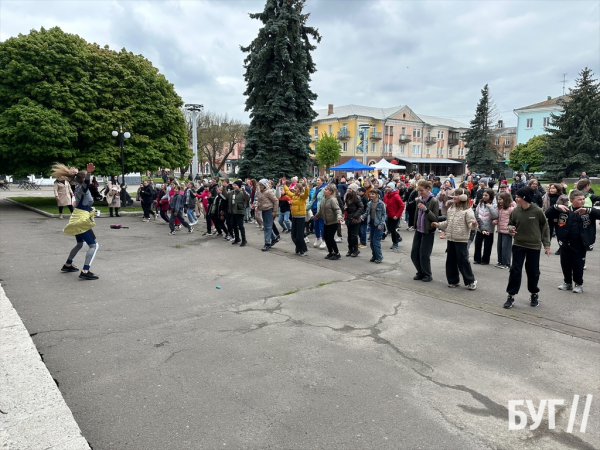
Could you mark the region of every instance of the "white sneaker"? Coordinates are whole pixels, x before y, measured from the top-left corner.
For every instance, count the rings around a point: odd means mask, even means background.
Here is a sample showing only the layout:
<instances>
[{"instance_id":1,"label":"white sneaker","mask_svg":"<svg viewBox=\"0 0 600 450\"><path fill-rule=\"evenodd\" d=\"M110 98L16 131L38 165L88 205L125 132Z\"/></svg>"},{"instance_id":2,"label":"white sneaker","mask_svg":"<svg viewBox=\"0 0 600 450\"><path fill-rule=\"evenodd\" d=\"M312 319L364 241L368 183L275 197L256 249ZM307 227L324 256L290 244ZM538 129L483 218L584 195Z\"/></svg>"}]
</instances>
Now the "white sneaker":
<instances>
[{"instance_id":1,"label":"white sneaker","mask_svg":"<svg viewBox=\"0 0 600 450\"><path fill-rule=\"evenodd\" d=\"M325 249L326 247L326 243L323 241L322 241L319 247L321 249Z\"/></svg>"},{"instance_id":2,"label":"white sneaker","mask_svg":"<svg viewBox=\"0 0 600 450\"><path fill-rule=\"evenodd\" d=\"M566 290L571 290L573 289L573 285L571 284L563 283L557 287L559 288L557 289L565 291Z\"/></svg>"},{"instance_id":3,"label":"white sneaker","mask_svg":"<svg viewBox=\"0 0 600 450\"><path fill-rule=\"evenodd\" d=\"M472 290L476 290L477 284L477 280L475 280L475 281L467 286L467 289Z\"/></svg>"},{"instance_id":4,"label":"white sneaker","mask_svg":"<svg viewBox=\"0 0 600 450\"><path fill-rule=\"evenodd\" d=\"M319 246L321 244L322 240L320 239L316 239L316 240L313 245L315 247Z\"/></svg>"},{"instance_id":5,"label":"white sneaker","mask_svg":"<svg viewBox=\"0 0 600 450\"><path fill-rule=\"evenodd\" d=\"M335 239L335 242L342 242L343 240L343 238L341 237L339 237Z\"/></svg>"},{"instance_id":6,"label":"white sneaker","mask_svg":"<svg viewBox=\"0 0 600 450\"><path fill-rule=\"evenodd\" d=\"M575 284L572 291L574 293L581 293L583 292L582 285L579 285Z\"/></svg>"},{"instance_id":7,"label":"white sneaker","mask_svg":"<svg viewBox=\"0 0 600 450\"><path fill-rule=\"evenodd\" d=\"M309 238L307 237L304 238L305 243L309 243Z\"/></svg>"}]
</instances>

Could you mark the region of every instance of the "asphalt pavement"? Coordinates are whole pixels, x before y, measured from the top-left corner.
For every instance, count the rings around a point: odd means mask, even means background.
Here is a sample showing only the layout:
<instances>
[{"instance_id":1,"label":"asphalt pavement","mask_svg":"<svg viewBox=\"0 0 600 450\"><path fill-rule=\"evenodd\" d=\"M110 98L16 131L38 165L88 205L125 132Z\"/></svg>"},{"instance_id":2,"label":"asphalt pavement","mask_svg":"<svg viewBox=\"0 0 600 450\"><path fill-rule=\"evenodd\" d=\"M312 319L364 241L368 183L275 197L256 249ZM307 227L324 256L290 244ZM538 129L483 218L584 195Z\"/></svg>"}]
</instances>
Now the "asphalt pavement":
<instances>
[{"instance_id":1,"label":"asphalt pavement","mask_svg":"<svg viewBox=\"0 0 600 450\"><path fill-rule=\"evenodd\" d=\"M384 262L372 264L366 248L358 258L324 261L325 252L309 246L309 256L297 257L288 234L270 252L261 252L263 234L253 225L247 225L249 245L243 249L215 237L201 236L204 227L199 225L193 234L168 235L168 227L157 222L142 223L139 217L122 217L119 222L130 229L112 230L109 217L99 219L95 230L100 246L92 269L101 279L81 282L76 275L59 272L75 239L60 232L67 222L45 217L0 200L0 276L4 290L26 327L83 434L93 449L401 449L600 449L600 251L589 252L583 295L556 290L562 279L558 256L541 257L540 306L532 309L522 289L512 310L502 309L509 272L489 266L474 266L478 289L448 289L444 274L446 241L436 238L432 259L434 282L413 281L414 270L409 254L413 234L403 229L399 251L389 250L389 237L384 243ZM536 429L526 405L517 407L528 417L526 429L509 430L509 400L530 400L535 409L547 399L564 399L558 407L553 430L547 407ZM593 395L585 432L581 432L586 395ZM574 394L581 398L569 433ZM83 265L83 253L74 262Z\"/></svg>"}]
</instances>

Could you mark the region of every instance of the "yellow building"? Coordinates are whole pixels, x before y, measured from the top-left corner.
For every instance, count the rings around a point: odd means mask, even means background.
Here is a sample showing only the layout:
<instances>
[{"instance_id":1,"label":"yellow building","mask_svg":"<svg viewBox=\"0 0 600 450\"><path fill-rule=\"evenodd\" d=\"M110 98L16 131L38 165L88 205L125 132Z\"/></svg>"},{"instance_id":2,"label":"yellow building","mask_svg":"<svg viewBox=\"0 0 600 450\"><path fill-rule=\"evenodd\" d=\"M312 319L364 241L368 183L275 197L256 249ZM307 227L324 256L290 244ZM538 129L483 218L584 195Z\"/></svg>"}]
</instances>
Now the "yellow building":
<instances>
[{"instance_id":1,"label":"yellow building","mask_svg":"<svg viewBox=\"0 0 600 450\"><path fill-rule=\"evenodd\" d=\"M311 148L314 151L316 141L323 133L336 135L342 146L342 154L339 165L353 158L367 165L373 165L383 158L389 161L396 160L406 165L407 170L432 171L443 176L448 172L461 173L466 149L461 135L470 127L454 120L416 114L407 106L399 106L387 108L379 108L356 105L348 105L336 107L330 104L327 109L316 110L318 116L314 119L310 134L312 139Z\"/></svg>"}]
</instances>

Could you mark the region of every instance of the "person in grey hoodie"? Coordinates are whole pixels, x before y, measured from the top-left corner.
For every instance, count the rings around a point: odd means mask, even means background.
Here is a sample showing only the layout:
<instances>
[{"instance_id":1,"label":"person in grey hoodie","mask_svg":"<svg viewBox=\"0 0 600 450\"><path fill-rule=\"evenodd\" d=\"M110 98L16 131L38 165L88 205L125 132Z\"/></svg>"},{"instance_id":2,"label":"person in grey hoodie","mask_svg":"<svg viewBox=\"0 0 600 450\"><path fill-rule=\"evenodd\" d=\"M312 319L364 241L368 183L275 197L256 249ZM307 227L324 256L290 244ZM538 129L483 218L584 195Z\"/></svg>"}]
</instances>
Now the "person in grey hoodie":
<instances>
[{"instance_id":1,"label":"person in grey hoodie","mask_svg":"<svg viewBox=\"0 0 600 450\"><path fill-rule=\"evenodd\" d=\"M496 208L493 204L494 195L494 191L488 188L482 193L482 197L475 210L475 217L478 223L478 227L475 239L474 264L480 264L485 265L489 264L494 240L495 225L494 222L498 217L498 213ZM483 255L482 253L483 246Z\"/></svg>"}]
</instances>

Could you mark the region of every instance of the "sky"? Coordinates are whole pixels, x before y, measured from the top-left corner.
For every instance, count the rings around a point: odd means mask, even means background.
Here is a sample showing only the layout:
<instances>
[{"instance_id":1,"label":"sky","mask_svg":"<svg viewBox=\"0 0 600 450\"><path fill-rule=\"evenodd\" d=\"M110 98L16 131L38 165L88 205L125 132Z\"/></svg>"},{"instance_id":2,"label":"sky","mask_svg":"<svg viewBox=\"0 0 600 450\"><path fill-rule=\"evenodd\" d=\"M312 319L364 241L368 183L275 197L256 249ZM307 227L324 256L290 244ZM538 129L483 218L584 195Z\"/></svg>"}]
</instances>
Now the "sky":
<instances>
[{"instance_id":1,"label":"sky","mask_svg":"<svg viewBox=\"0 0 600 450\"><path fill-rule=\"evenodd\" d=\"M307 24L318 29L322 39L312 54L318 71L312 76L311 88L318 96L314 109L353 104L378 107L407 105L416 113L453 119L468 124L472 118L484 84L488 84L493 99L506 126L516 126L515 109L562 95L564 78L566 94L584 67L591 68L597 80L600 74L600 0L508 1L307 0L303 11L310 14ZM249 123L249 113L245 111L243 52L239 46L248 46L257 35L261 22L247 15L264 10L265 0L104 1L0 0L0 41L36 30L57 26L66 32L76 34L88 41L144 55L173 85L185 103L200 103L208 110Z\"/></svg>"}]
</instances>

